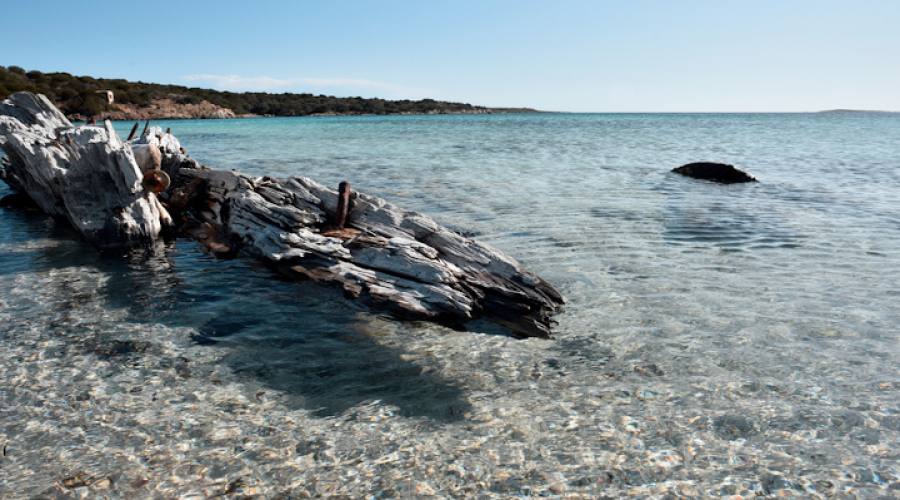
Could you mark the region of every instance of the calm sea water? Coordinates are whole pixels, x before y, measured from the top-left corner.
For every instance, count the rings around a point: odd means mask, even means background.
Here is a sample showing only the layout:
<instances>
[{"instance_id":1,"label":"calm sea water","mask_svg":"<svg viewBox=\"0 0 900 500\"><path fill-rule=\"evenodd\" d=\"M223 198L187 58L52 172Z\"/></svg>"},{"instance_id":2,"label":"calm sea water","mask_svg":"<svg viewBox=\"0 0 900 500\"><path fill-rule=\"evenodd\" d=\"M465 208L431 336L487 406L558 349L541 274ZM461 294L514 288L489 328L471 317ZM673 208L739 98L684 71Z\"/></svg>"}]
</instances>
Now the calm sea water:
<instances>
[{"instance_id":1,"label":"calm sea water","mask_svg":"<svg viewBox=\"0 0 900 500\"><path fill-rule=\"evenodd\" d=\"M766 114L602 115L537 114L496 116L319 117L166 122L194 157L212 166L274 176L304 175L334 186L341 180L464 230L512 255L560 289L569 301L553 340L513 340L484 324L462 333L425 323L400 323L362 310L331 289L279 280L249 260L217 261L186 240L154 251L101 256L43 215L7 210L0 212L0 442L0 498L59 493L120 496L245 494L423 496L433 492L450 496L778 494L875 496L900 494L900 116L883 114ZM730 162L758 177L757 184L724 186L677 177L669 169L700 160ZM124 136L131 123L116 124Z\"/></svg>"}]
</instances>

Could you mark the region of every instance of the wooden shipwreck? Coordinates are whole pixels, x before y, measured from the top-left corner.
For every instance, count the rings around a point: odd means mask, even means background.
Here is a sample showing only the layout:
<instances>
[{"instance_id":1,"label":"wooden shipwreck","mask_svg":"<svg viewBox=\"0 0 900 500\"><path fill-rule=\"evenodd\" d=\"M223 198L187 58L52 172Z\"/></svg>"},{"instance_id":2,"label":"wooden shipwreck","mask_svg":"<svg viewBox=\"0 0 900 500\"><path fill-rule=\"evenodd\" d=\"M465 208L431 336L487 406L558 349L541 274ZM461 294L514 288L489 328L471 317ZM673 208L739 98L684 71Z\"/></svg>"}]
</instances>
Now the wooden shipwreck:
<instances>
[{"instance_id":1,"label":"wooden shipwreck","mask_svg":"<svg viewBox=\"0 0 900 500\"><path fill-rule=\"evenodd\" d=\"M246 255L258 258L289 277L338 285L349 296L404 319L422 319L458 326L481 316L508 327L518 337L549 337L554 316L564 303L559 291L500 251L441 226L423 214L405 211L381 198L354 192L343 182L340 193L303 176L282 179L258 177L208 168L189 157L171 132L146 126L138 137L135 127L127 141L119 138L108 121L101 126L74 126L45 96L19 92L0 103L0 146L6 155L0 176L14 191L28 196L41 210L71 224L89 241L100 248L148 245L167 235L188 236L220 256Z\"/></svg>"}]
</instances>

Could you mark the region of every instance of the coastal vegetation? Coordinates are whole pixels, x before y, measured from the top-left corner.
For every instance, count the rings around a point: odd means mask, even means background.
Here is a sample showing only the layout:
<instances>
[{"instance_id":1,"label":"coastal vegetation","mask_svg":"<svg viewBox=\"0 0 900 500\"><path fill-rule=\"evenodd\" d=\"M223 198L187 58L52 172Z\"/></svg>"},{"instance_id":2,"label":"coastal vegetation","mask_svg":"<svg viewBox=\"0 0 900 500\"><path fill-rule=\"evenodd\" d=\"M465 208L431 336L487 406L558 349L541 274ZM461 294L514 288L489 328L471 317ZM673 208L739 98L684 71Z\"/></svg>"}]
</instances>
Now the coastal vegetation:
<instances>
[{"instance_id":1,"label":"coastal vegetation","mask_svg":"<svg viewBox=\"0 0 900 500\"><path fill-rule=\"evenodd\" d=\"M488 108L465 103L439 101L431 99L411 100L389 100L377 98L343 97L297 93L232 92L192 87L73 75L63 72L28 71L18 66L0 67L0 100L17 91L28 91L46 95L68 116L76 118L106 116L117 119L164 118L174 117L197 118L249 115L293 116L332 114L432 114L459 113L472 114L534 110L519 109L513 110ZM101 91L114 91L115 103L110 105Z\"/></svg>"}]
</instances>

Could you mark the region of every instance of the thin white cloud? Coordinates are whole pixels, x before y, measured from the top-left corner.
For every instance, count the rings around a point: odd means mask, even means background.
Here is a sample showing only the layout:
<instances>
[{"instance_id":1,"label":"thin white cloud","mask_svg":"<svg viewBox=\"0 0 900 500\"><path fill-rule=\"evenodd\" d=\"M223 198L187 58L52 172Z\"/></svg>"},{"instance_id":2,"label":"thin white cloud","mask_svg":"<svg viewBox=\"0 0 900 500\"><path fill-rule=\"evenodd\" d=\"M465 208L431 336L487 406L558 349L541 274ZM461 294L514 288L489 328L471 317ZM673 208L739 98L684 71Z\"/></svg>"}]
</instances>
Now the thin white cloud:
<instances>
[{"instance_id":1,"label":"thin white cloud","mask_svg":"<svg viewBox=\"0 0 900 500\"><path fill-rule=\"evenodd\" d=\"M425 89L410 87L384 82L366 79L337 77L338 78L306 77L291 79L283 79L266 76L245 76L230 74L226 75L212 74L194 74L184 76L183 80L199 85L207 85L217 90L240 91L256 91L293 90L317 93L322 92L344 94L366 94L370 95L377 94L386 97L421 98L429 96L429 91Z\"/></svg>"},{"instance_id":2,"label":"thin white cloud","mask_svg":"<svg viewBox=\"0 0 900 500\"><path fill-rule=\"evenodd\" d=\"M282 88L291 86L292 82L288 80L278 79L266 76L256 76L250 77L231 74L232 75L202 74L185 75L183 79L189 82L204 84L204 83L221 90L268 90Z\"/></svg>"}]
</instances>

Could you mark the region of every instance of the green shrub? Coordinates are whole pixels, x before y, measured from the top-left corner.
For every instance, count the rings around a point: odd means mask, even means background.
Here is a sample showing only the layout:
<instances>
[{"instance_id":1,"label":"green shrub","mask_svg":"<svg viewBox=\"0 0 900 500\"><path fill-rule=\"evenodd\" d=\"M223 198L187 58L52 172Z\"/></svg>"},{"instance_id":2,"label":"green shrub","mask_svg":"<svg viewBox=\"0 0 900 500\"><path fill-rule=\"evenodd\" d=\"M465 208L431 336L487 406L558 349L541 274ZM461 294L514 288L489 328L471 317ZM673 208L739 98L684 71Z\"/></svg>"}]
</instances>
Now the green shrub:
<instances>
[{"instance_id":1,"label":"green shrub","mask_svg":"<svg viewBox=\"0 0 900 500\"><path fill-rule=\"evenodd\" d=\"M205 100L230 109L239 114L250 113L283 116L293 116L324 113L366 113L373 114L441 112L464 111L474 109L472 105L427 99L419 101L402 100L394 101L356 97L339 97L306 93L288 93L272 94L259 92L239 93L198 88L127 81L123 79L101 79L85 76L74 76L65 72L45 73L38 71L26 71L19 66L0 67L0 96L23 90L45 94L57 104L64 113L73 114L98 115L110 108L102 96L95 91L111 89L115 92L116 102L141 107L150 105L154 99L173 98L178 104L196 104Z\"/></svg>"}]
</instances>

